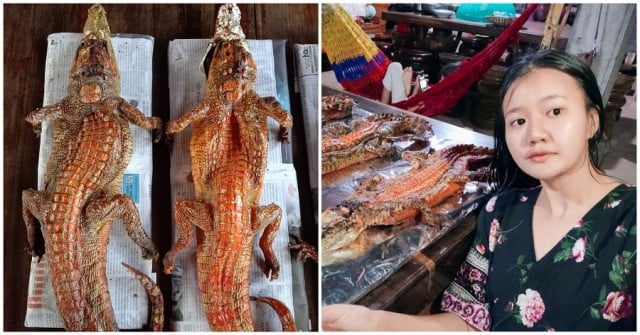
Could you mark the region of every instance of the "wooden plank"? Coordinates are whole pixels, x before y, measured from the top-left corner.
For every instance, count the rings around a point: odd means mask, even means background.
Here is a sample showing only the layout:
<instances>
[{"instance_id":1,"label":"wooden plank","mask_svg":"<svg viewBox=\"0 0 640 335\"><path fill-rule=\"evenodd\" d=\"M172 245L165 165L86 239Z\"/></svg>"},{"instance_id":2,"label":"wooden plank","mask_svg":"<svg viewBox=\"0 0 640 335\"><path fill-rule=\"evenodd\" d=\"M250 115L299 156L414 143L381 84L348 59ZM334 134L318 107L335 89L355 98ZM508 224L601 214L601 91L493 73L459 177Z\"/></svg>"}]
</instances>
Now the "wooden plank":
<instances>
[{"instance_id":1,"label":"wooden plank","mask_svg":"<svg viewBox=\"0 0 640 335\"><path fill-rule=\"evenodd\" d=\"M624 48L628 46L630 38L636 28L636 4L580 4L574 24L573 33L566 50L573 55L588 54L595 50L596 56L593 60L591 67L597 79L605 105L609 96L626 52Z\"/></svg>"},{"instance_id":2,"label":"wooden plank","mask_svg":"<svg viewBox=\"0 0 640 335\"><path fill-rule=\"evenodd\" d=\"M488 23L483 23L453 19L444 19L418 14L403 12L386 11L382 13L382 18L388 21L400 22L419 26L460 31L494 37L502 33L505 29L495 27ZM541 25L528 21L525 25L526 29L520 30L519 35L520 42L525 43L529 43L538 45L542 40L543 35ZM567 42L567 33L562 32L557 44L558 48L563 49Z\"/></svg>"},{"instance_id":3,"label":"wooden plank","mask_svg":"<svg viewBox=\"0 0 640 335\"><path fill-rule=\"evenodd\" d=\"M555 36L558 35L559 23L563 7L564 9L564 4L551 4L545 23L545 27L542 40L540 44L540 49L545 50L549 49L554 42Z\"/></svg>"}]
</instances>

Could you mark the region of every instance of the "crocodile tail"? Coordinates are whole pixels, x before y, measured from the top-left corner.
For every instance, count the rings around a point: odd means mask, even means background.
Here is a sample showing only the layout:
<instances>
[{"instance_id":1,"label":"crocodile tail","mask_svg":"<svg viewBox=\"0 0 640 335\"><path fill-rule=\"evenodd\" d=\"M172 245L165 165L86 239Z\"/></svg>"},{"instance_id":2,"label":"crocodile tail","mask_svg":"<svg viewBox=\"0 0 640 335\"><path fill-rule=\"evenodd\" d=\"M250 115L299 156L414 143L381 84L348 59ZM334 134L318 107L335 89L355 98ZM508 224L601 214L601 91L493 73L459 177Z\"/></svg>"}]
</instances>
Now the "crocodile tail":
<instances>
[{"instance_id":1,"label":"crocodile tail","mask_svg":"<svg viewBox=\"0 0 640 335\"><path fill-rule=\"evenodd\" d=\"M119 146L118 123L107 119L108 112L98 111L84 117L75 144L70 145L68 161L62 166L56 177L57 183L53 189L52 202L43 220L46 227L46 252L50 261L50 268L59 309L67 330L95 330L102 327L96 324L95 315L87 315L95 307L89 306L92 299L87 299L86 294L82 288L89 275L104 276L105 267L104 260L108 235L103 236L102 229L92 230L92 225L83 224L81 216L88 201L98 190L103 188L103 181L111 177L106 171L108 165L116 163L121 156L112 152ZM110 330L116 323L110 318L97 322L106 325ZM100 312L112 316L111 307L99 306ZM101 295L95 290L97 300L108 302L108 295Z\"/></svg>"},{"instance_id":2,"label":"crocodile tail","mask_svg":"<svg viewBox=\"0 0 640 335\"><path fill-rule=\"evenodd\" d=\"M273 308L277 314L281 322L282 326L282 331L296 331L295 322L293 316L288 308L284 303L279 300L273 298L267 297L256 297L252 296L249 298L253 301L261 302L266 304Z\"/></svg>"},{"instance_id":3,"label":"crocodile tail","mask_svg":"<svg viewBox=\"0 0 640 335\"><path fill-rule=\"evenodd\" d=\"M150 278L146 275L129 265L123 262L122 265L138 279L144 288L149 298L151 306L150 327L152 331L162 331L164 324L164 302L162 294L157 284Z\"/></svg>"}]
</instances>

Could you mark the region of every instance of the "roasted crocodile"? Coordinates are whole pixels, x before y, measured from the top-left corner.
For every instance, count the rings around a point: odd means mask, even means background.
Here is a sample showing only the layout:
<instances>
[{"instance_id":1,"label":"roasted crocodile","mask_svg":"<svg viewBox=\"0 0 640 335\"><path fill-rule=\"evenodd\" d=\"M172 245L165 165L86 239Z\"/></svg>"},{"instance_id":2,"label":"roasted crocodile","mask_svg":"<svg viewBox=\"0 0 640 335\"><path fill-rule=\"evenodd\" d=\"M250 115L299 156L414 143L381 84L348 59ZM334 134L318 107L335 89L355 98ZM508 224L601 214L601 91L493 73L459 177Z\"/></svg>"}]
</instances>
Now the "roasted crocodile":
<instances>
[{"instance_id":1,"label":"roasted crocodile","mask_svg":"<svg viewBox=\"0 0 640 335\"><path fill-rule=\"evenodd\" d=\"M434 208L446 199L460 191L471 176L475 176L474 170L484 170L491 158L491 149L469 145L457 145L429 154L422 152L403 152L402 157L411 163L412 168L406 172L393 178L385 179L377 175L361 184L357 191L342 201L339 205L326 209L322 214L322 238L323 254L343 248L356 239L365 229L375 226L389 226L418 221L437 225L443 220Z\"/></svg>"},{"instance_id":2,"label":"roasted crocodile","mask_svg":"<svg viewBox=\"0 0 640 335\"><path fill-rule=\"evenodd\" d=\"M346 118L352 116L352 111L355 105L355 101L351 98L343 94L338 94L336 95L322 96L322 122Z\"/></svg>"},{"instance_id":3,"label":"roasted crocodile","mask_svg":"<svg viewBox=\"0 0 640 335\"><path fill-rule=\"evenodd\" d=\"M45 175L45 191L23 190L23 215L27 230L30 253L36 258L47 254L57 305L66 329L80 331L117 331L115 315L111 304L106 275L106 253L110 230L115 219L122 219L129 237L142 248L144 258L155 259L159 256L155 246L142 227L137 209L132 199L119 192L124 172L132 153L132 139L128 122L146 129L160 129L163 121L156 117L146 117L120 96L120 78L110 39L110 32L104 9L99 4L89 8L89 14L70 74L67 96L58 103L32 111L25 119L38 129L42 121L49 120L53 121L53 144ZM161 331L163 324L163 308L162 295L153 281L133 268L127 267L142 283L149 295L152 307L151 328Z\"/></svg>"},{"instance_id":4,"label":"roasted crocodile","mask_svg":"<svg viewBox=\"0 0 640 335\"><path fill-rule=\"evenodd\" d=\"M324 127L321 147L322 157L322 175L326 174L354 164L375 158L389 156L394 153L391 138L408 132L417 135L423 135L431 129L431 125L424 118L399 114L377 114L364 119L352 120L349 126L337 124L331 124Z\"/></svg>"},{"instance_id":5,"label":"roasted crocodile","mask_svg":"<svg viewBox=\"0 0 640 335\"><path fill-rule=\"evenodd\" d=\"M292 125L291 115L273 98L260 98L253 89L256 79L256 68L240 24L240 11L236 5L222 5L219 11L216 31L202 65L207 72L205 96L201 102L185 115L168 123L166 129L168 135L180 132L191 123L193 129L190 144L191 165L196 198L179 200L173 205L178 239L164 258L164 267L167 274L173 270L175 257L193 242L192 224L196 226L197 238L196 264L202 303L210 328L217 331L251 331L255 328L250 307L249 284L249 272L253 249L253 240L258 231L264 229L259 244L265 256L265 274L273 280L279 277L279 264L271 245L278 231L282 214L281 208L274 204L259 206L267 162L268 142L267 115L280 123L280 139L285 140ZM267 298L253 298L271 305L282 316L283 330L296 329L286 305Z\"/></svg>"}]
</instances>

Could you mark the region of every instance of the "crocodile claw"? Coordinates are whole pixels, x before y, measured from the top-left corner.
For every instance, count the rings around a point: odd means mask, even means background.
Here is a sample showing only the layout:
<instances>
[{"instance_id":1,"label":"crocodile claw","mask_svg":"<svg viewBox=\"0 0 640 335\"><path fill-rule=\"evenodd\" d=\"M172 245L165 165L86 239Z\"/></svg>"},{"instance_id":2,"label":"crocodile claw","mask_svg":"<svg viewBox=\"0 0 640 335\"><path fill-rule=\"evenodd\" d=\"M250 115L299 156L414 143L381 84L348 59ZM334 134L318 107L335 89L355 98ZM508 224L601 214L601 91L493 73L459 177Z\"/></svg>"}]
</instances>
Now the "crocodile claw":
<instances>
[{"instance_id":1,"label":"crocodile claw","mask_svg":"<svg viewBox=\"0 0 640 335\"><path fill-rule=\"evenodd\" d=\"M285 143L289 143L289 131L288 129L284 127L280 127L279 135L279 139L283 142Z\"/></svg>"},{"instance_id":2,"label":"crocodile claw","mask_svg":"<svg viewBox=\"0 0 640 335\"><path fill-rule=\"evenodd\" d=\"M36 257L38 258L37 262L39 263L41 260L45 252L42 249L36 248L33 249L28 247L25 247L24 250L32 257Z\"/></svg>"}]
</instances>

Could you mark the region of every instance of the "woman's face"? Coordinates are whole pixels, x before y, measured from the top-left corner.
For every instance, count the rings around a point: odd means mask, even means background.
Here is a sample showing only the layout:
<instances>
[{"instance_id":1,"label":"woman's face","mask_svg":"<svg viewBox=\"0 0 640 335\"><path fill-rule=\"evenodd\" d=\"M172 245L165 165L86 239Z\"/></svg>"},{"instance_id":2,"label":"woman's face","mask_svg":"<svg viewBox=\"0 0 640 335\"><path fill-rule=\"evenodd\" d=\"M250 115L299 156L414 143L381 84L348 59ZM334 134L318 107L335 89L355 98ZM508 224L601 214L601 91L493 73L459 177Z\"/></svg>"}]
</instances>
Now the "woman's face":
<instances>
[{"instance_id":1,"label":"woman's face","mask_svg":"<svg viewBox=\"0 0 640 335\"><path fill-rule=\"evenodd\" d=\"M558 70L543 68L537 68L514 82L505 94L502 106L505 120L505 134L507 146L516 164L527 174L542 181L552 181L557 178L589 168L588 139L596 133L598 122L598 115L596 109L591 109L587 113L584 92L574 78Z\"/></svg>"}]
</instances>

